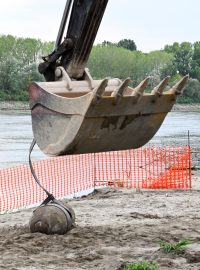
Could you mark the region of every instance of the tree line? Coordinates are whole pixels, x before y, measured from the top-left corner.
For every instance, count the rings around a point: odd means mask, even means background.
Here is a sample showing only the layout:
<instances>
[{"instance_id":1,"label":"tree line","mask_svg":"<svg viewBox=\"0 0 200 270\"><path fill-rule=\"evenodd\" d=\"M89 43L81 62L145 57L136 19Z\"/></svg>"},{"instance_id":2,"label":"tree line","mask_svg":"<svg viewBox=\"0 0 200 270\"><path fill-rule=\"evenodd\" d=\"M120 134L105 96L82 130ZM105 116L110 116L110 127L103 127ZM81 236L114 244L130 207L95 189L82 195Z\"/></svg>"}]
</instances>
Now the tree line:
<instances>
[{"instance_id":1,"label":"tree line","mask_svg":"<svg viewBox=\"0 0 200 270\"><path fill-rule=\"evenodd\" d=\"M31 38L19 38L9 35L2 35L0 38L0 100L17 100L26 101L28 98L27 88L31 81L40 81L44 78L39 74L37 70L37 66L41 60L41 56L49 53L53 48L54 42L43 42L39 40Z\"/></svg>"},{"instance_id":2,"label":"tree line","mask_svg":"<svg viewBox=\"0 0 200 270\"><path fill-rule=\"evenodd\" d=\"M191 43L189 42L175 43L171 45L166 45L163 50L159 50L148 53L144 53L138 50L134 41L129 39L124 39L116 43L106 41L93 47L88 63L88 66L94 79L99 79L107 77L117 77L123 79L129 76L132 80L132 85L135 86L147 76L151 78L147 91L154 87L166 76L171 75L170 85L172 85L184 75L189 74L190 78L189 82L185 90L183 95L179 97L178 101L182 103L200 102L200 42ZM47 55L52 52L54 46L54 42L43 42L40 40L29 38L19 38L9 35L5 36L0 36L0 100L28 100L27 89L31 81L41 81L45 79L38 73L37 68L42 56Z\"/></svg>"}]
</instances>

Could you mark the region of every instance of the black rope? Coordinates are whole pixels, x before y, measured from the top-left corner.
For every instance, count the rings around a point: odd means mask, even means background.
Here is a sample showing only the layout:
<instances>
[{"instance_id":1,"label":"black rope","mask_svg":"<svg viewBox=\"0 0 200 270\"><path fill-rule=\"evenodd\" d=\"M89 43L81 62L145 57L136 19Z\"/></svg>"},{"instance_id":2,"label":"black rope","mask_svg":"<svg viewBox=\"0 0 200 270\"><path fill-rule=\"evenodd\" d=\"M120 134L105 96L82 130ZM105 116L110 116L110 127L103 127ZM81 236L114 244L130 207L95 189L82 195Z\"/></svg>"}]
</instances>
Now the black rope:
<instances>
[{"instance_id":1,"label":"black rope","mask_svg":"<svg viewBox=\"0 0 200 270\"><path fill-rule=\"evenodd\" d=\"M54 201L55 200L54 196L43 187L37 177L32 164L31 158L31 154L36 143L35 139L33 139L33 140L30 147L29 152L29 165L32 175L36 182L42 189L47 195L47 198L43 201L42 205L45 205L51 201Z\"/></svg>"}]
</instances>

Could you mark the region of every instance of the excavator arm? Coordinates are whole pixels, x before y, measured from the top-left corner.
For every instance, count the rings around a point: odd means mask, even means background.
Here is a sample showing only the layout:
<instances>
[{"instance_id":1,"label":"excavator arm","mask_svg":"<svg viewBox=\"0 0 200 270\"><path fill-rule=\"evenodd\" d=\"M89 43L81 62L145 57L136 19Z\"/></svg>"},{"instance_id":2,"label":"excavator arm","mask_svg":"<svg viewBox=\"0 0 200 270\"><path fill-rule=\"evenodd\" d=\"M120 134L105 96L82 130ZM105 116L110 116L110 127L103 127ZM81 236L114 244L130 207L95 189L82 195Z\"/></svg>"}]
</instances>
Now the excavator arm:
<instances>
[{"instance_id":1,"label":"excavator arm","mask_svg":"<svg viewBox=\"0 0 200 270\"><path fill-rule=\"evenodd\" d=\"M177 95L181 94L189 76L183 77L179 82L170 89L166 91L166 87L170 78L168 76L162 81L149 93L145 93L145 89L148 83L149 77L146 78L135 88L130 87L130 77L123 81L119 79L110 79L94 80L89 72L85 67L102 18L107 4L108 0L68 0L65 9L58 35L54 51L48 56L43 58L44 62L39 65L39 71L46 77L46 82L33 82L29 88L29 100L32 118L32 127L35 139L39 147L45 154L53 156L59 155L89 153L94 152L133 149L143 146L153 137L160 127L166 116L173 106L176 101Z\"/></svg>"},{"instance_id":2,"label":"excavator arm","mask_svg":"<svg viewBox=\"0 0 200 270\"><path fill-rule=\"evenodd\" d=\"M48 56L43 58L44 62L39 65L39 72L43 74L47 81L55 81L55 71L57 66L62 66L67 72L70 78L79 79L83 77L86 64L88 59L101 21L108 2L108 0L68 0L66 4L57 38L55 46L55 50ZM64 37L65 29L68 22L68 26L66 36Z\"/></svg>"}]
</instances>

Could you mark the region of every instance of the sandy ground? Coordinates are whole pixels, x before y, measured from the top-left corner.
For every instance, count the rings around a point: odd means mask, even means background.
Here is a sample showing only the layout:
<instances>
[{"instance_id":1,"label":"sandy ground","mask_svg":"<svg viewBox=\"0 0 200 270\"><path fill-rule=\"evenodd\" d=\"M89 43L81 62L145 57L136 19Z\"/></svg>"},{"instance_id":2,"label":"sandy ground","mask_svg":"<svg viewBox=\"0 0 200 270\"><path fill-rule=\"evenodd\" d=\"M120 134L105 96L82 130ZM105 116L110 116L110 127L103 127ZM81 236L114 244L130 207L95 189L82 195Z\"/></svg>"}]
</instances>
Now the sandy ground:
<instances>
[{"instance_id":1,"label":"sandy ground","mask_svg":"<svg viewBox=\"0 0 200 270\"><path fill-rule=\"evenodd\" d=\"M63 236L56 235L52 236L43 235L38 233L34 234L30 234L28 223L33 210L27 210L16 213L0 215L0 269L19 270L62 269L72 270L91 269L120 270L125 263L140 260L147 260L156 261L159 265L161 269L200 269L200 171L193 171L193 190L182 191L173 190L169 191L163 190L151 190L117 189L109 188L96 191L92 194L86 197L72 200L71 204L75 210L77 227L72 230ZM178 241L182 239L190 239L190 245L185 248L180 252L167 254L161 250L159 244L160 240L171 241Z\"/></svg>"}]
</instances>

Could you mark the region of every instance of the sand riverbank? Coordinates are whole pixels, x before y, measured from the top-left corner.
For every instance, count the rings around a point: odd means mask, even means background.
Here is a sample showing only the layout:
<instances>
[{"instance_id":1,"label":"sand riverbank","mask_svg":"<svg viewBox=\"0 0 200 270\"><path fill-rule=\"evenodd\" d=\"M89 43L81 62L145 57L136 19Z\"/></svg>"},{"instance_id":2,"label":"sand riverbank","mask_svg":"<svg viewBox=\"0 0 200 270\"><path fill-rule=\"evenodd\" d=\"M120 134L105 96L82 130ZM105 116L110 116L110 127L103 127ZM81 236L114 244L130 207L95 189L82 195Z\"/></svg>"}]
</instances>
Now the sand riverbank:
<instances>
[{"instance_id":1,"label":"sand riverbank","mask_svg":"<svg viewBox=\"0 0 200 270\"><path fill-rule=\"evenodd\" d=\"M0 110L4 111L11 110L20 110L24 111L25 110L29 110L29 106L28 102L24 102L10 101L0 101Z\"/></svg>"},{"instance_id":2,"label":"sand riverbank","mask_svg":"<svg viewBox=\"0 0 200 270\"><path fill-rule=\"evenodd\" d=\"M119 189L109 188L96 191L87 197L72 200L71 204L75 210L77 219L76 221L77 227L64 236L50 236L39 234L30 234L28 223L33 210L28 210L0 216L0 269L31 270L53 269L61 270L65 269L70 270L81 270L85 269L98 270L119 270L124 263L140 260L152 260L157 262L161 270L172 269L178 269L182 270L191 269L200 269L200 202L199 198L200 190L200 171L195 171L193 177L193 186L192 190L173 190L169 191L163 190L147 190L137 191L134 189ZM182 239L190 239L190 245L178 253L164 253L160 248L159 243L161 240L170 241L178 241Z\"/></svg>"},{"instance_id":3,"label":"sand riverbank","mask_svg":"<svg viewBox=\"0 0 200 270\"><path fill-rule=\"evenodd\" d=\"M28 102L24 102L8 101L0 101L0 110L20 110L24 111L29 110L29 106ZM175 104L172 110L173 111L182 111L199 112L200 110L200 103L198 104Z\"/></svg>"}]
</instances>

